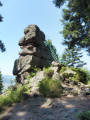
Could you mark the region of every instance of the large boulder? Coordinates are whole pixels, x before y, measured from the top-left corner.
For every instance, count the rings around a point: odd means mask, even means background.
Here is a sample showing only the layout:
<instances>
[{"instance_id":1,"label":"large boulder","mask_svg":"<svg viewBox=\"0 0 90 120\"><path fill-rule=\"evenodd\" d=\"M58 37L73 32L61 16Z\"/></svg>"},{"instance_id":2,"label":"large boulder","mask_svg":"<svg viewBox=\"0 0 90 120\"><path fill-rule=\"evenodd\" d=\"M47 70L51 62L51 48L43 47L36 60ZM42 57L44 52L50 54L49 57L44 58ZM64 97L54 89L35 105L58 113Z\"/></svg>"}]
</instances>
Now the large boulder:
<instances>
[{"instance_id":1,"label":"large boulder","mask_svg":"<svg viewBox=\"0 0 90 120\"><path fill-rule=\"evenodd\" d=\"M21 39L19 42L20 47L22 45L23 45L31 43L39 44L43 44L42 40L43 41L45 41L45 34L41 31L37 25L29 25L28 27L24 29L24 34L26 35L22 38Z\"/></svg>"},{"instance_id":2,"label":"large boulder","mask_svg":"<svg viewBox=\"0 0 90 120\"><path fill-rule=\"evenodd\" d=\"M50 66L53 60L53 58L51 54L51 52L45 44L45 36L43 32L41 31L37 25L29 25L28 27L24 29L24 32L25 36L19 41L19 45L21 49L21 52L19 52L19 56L20 55L18 59L15 60L13 71L13 74L16 75L17 81L18 82L24 83L24 80L27 73L31 73L30 72L35 66L39 68L48 67Z\"/></svg>"}]
</instances>

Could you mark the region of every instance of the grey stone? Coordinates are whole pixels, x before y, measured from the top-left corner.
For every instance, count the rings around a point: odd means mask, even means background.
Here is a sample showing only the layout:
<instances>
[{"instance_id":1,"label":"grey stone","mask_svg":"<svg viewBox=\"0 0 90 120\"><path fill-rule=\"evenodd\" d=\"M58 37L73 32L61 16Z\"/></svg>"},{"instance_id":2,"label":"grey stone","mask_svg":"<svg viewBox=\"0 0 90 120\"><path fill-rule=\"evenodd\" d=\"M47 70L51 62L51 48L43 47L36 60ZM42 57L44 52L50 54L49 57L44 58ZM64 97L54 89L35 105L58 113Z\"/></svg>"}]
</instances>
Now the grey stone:
<instances>
[{"instance_id":1,"label":"grey stone","mask_svg":"<svg viewBox=\"0 0 90 120\"><path fill-rule=\"evenodd\" d=\"M45 40L45 36L43 32L41 31L37 25L29 25L28 27L24 29L24 32L25 36L19 41L19 45L21 48L22 49L20 53L19 52L20 57L19 58L15 60L13 71L13 74L17 76L17 82L20 82L24 84L25 83L24 81L26 78L25 72L26 74L26 72L30 73L35 66L38 68L49 67L51 64L53 60L53 58L50 51L47 46L46 46L44 42Z\"/></svg>"},{"instance_id":2,"label":"grey stone","mask_svg":"<svg viewBox=\"0 0 90 120\"><path fill-rule=\"evenodd\" d=\"M47 98L45 103L41 106L46 107L47 107L51 105L52 103L52 99L48 98Z\"/></svg>"},{"instance_id":3,"label":"grey stone","mask_svg":"<svg viewBox=\"0 0 90 120\"><path fill-rule=\"evenodd\" d=\"M43 40L44 42L45 40L45 36L43 32L41 31L37 25L30 25L26 28L25 29L24 31L25 35L19 42L19 44L20 46L26 44L30 43L34 43L41 44Z\"/></svg>"},{"instance_id":4,"label":"grey stone","mask_svg":"<svg viewBox=\"0 0 90 120\"><path fill-rule=\"evenodd\" d=\"M53 109L58 107L58 104L57 103L53 103L52 106Z\"/></svg>"},{"instance_id":5,"label":"grey stone","mask_svg":"<svg viewBox=\"0 0 90 120\"><path fill-rule=\"evenodd\" d=\"M63 79L63 77L57 72L55 72L52 77L53 80L57 80L62 81Z\"/></svg>"},{"instance_id":6,"label":"grey stone","mask_svg":"<svg viewBox=\"0 0 90 120\"><path fill-rule=\"evenodd\" d=\"M52 66L62 66L60 64L54 61L52 62Z\"/></svg>"},{"instance_id":7,"label":"grey stone","mask_svg":"<svg viewBox=\"0 0 90 120\"><path fill-rule=\"evenodd\" d=\"M44 73L44 71L40 71L38 72L37 73L35 77L34 75L34 77L30 79L29 87L37 87L40 81L41 81L45 78Z\"/></svg>"},{"instance_id":8,"label":"grey stone","mask_svg":"<svg viewBox=\"0 0 90 120\"><path fill-rule=\"evenodd\" d=\"M69 68L68 69L64 71L64 73L71 74L76 74L76 72L75 72Z\"/></svg>"},{"instance_id":9,"label":"grey stone","mask_svg":"<svg viewBox=\"0 0 90 120\"><path fill-rule=\"evenodd\" d=\"M74 113L78 110L77 109L76 107L72 107L72 108L68 110L68 114L73 113Z\"/></svg>"},{"instance_id":10,"label":"grey stone","mask_svg":"<svg viewBox=\"0 0 90 120\"><path fill-rule=\"evenodd\" d=\"M9 115L8 115L1 117L0 120L8 120L12 117Z\"/></svg>"},{"instance_id":11,"label":"grey stone","mask_svg":"<svg viewBox=\"0 0 90 120\"><path fill-rule=\"evenodd\" d=\"M43 47L39 46L30 46L30 45L26 47L27 48L22 49L22 51L18 54L22 56L29 55L33 55L47 60L51 60L52 62L53 59L51 54L49 50L50 49L47 49L44 45Z\"/></svg>"},{"instance_id":12,"label":"grey stone","mask_svg":"<svg viewBox=\"0 0 90 120\"><path fill-rule=\"evenodd\" d=\"M54 73L58 72L58 67L56 66L54 67L50 67L50 69L54 71Z\"/></svg>"},{"instance_id":13,"label":"grey stone","mask_svg":"<svg viewBox=\"0 0 90 120\"><path fill-rule=\"evenodd\" d=\"M82 93L83 96L90 95L90 88L87 88L88 89L83 91L85 92Z\"/></svg>"}]
</instances>

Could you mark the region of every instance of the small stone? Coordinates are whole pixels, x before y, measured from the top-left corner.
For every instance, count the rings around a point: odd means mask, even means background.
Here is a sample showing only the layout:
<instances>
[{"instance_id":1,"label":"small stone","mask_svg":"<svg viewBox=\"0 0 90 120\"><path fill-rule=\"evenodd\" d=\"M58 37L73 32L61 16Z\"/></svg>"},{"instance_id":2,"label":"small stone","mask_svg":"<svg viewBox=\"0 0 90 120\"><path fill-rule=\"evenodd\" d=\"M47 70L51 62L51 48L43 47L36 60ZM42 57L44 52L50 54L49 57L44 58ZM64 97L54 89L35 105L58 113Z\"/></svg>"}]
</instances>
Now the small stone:
<instances>
[{"instance_id":1,"label":"small stone","mask_svg":"<svg viewBox=\"0 0 90 120\"><path fill-rule=\"evenodd\" d=\"M52 100L48 98L44 104L43 103L42 107L46 107L46 108L50 106L52 104Z\"/></svg>"},{"instance_id":2,"label":"small stone","mask_svg":"<svg viewBox=\"0 0 90 120\"><path fill-rule=\"evenodd\" d=\"M57 103L53 103L52 106L52 108L57 108L58 106L58 104Z\"/></svg>"},{"instance_id":3,"label":"small stone","mask_svg":"<svg viewBox=\"0 0 90 120\"><path fill-rule=\"evenodd\" d=\"M63 108L61 108L60 107L59 112L62 112L63 110Z\"/></svg>"}]
</instances>

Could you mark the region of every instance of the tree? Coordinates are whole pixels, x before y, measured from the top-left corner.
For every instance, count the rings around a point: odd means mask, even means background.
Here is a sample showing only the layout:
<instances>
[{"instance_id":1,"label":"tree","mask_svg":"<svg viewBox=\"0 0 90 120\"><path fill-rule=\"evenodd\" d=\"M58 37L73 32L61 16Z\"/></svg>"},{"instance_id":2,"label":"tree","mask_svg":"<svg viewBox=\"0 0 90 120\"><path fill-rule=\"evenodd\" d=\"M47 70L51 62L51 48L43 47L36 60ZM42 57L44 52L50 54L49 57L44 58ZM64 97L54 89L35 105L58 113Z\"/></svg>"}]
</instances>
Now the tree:
<instances>
[{"instance_id":1,"label":"tree","mask_svg":"<svg viewBox=\"0 0 90 120\"><path fill-rule=\"evenodd\" d=\"M81 1L77 0L54 0L54 5L55 3L56 7L60 7L67 1L68 1L67 4L67 9L63 9L63 18L62 22L64 26L64 28L62 32L63 36L64 36L64 40L63 44L68 46L69 49L74 47L76 45L82 48L85 48L89 55L90 55L90 0L79 0Z\"/></svg>"},{"instance_id":2,"label":"tree","mask_svg":"<svg viewBox=\"0 0 90 120\"><path fill-rule=\"evenodd\" d=\"M4 45L0 39L0 50L3 52L6 50ZM0 22L2 22L3 17L0 15ZM2 6L1 0L0 2L0 6Z\"/></svg>"},{"instance_id":3,"label":"tree","mask_svg":"<svg viewBox=\"0 0 90 120\"><path fill-rule=\"evenodd\" d=\"M69 67L72 66L73 68L78 67L83 67L86 63L79 59L83 56L82 55L81 51L78 47L74 47L71 49L66 48L63 54L62 53L62 58L61 62L62 60L64 64Z\"/></svg>"},{"instance_id":4,"label":"tree","mask_svg":"<svg viewBox=\"0 0 90 120\"><path fill-rule=\"evenodd\" d=\"M44 42L47 47L50 51L54 61L60 62L59 61L59 57L56 50L56 47L53 45L51 40L45 40L45 42Z\"/></svg>"},{"instance_id":5,"label":"tree","mask_svg":"<svg viewBox=\"0 0 90 120\"><path fill-rule=\"evenodd\" d=\"M3 84L1 72L0 73L0 95L2 92L3 88Z\"/></svg>"}]
</instances>

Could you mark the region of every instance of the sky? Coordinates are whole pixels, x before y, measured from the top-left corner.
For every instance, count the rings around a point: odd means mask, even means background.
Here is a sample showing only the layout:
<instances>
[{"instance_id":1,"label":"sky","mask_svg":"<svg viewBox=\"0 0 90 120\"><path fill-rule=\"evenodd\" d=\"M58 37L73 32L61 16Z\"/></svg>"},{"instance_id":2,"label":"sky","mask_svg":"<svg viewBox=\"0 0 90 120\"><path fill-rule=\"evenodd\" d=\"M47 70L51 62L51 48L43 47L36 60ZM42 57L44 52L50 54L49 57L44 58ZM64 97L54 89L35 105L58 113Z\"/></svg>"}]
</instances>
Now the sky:
<instances>
[{"instance_id":1,"label":"sky","mask_svg":"<svg viewBox=\"0 0 90 120\"><path fill-rule=\"evenodd\" d=\"M65 48L66 47L61 44L64 38L63 37L59 32L63 30L63 26L61 22L60 23L60 19L62 19L62 10L55 7L55 6L52 1L54 0L5 0L1 0L2 4L3 2L3 7L0 7L0 13L3 17L3 22L0 23L0 40L4 43L6 48L6 52L0 53L0 69L3 75L12 75L13 68L15 59L19 58L18 52L20 52L21 51L19 46L18 45L19 40L24 36L24 28L31 24L35 24L45 33L46 37L46 39L48 39L52 40L53 45L55 46L59 55L61 55ZM85 51L84 54L83 60L88 64L86 66L89 70L90 68L90 57L86 55Z\"/></svg>"}]
</instances>

